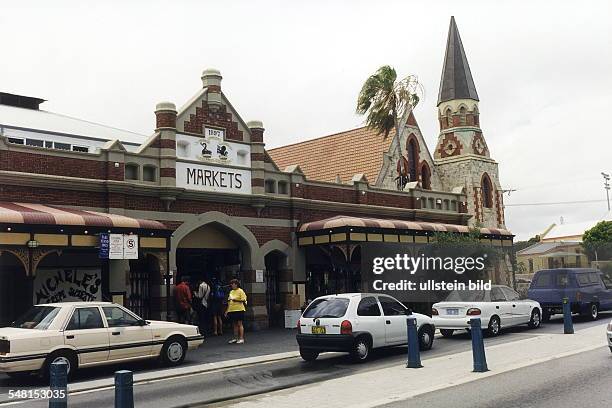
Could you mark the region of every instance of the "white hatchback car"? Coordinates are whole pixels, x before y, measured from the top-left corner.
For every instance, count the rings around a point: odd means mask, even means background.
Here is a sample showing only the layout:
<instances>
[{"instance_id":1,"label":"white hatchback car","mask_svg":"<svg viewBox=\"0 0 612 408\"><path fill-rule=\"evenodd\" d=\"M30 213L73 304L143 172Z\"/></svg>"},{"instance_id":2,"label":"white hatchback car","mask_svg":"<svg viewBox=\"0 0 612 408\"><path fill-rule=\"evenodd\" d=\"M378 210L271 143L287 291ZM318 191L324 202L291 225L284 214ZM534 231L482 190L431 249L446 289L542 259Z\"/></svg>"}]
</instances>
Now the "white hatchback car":
<instances>
[{"instance_id":1,"label":"white hatchback car","mask_svg":"<svg viewBox=\"0 0 612 408\"><path fill-rule=\"evenodd\" d=\"M607 339L610 350L612 353L612 320L611 320L607 327Z\"/></svg>"},{"instance_id":2,"label":"white hatchback car","mask_svg":"<svg viewBox=\"0 0 612 408\"><path fill-rule=\"evenodd\" d=\"M308 306L297 323L298 333L296 337L302 358L307 361L314 361L321 352L335 351L340 352L349 352L355 361L361 362L367 360L373 348L402 345L407 344L407 319L408 309L393 297L387 295L363 293L350 293L318 297ZM434 322L430 317L416 313L411 314L416 318L420 349L425 350L432 348L435 330Z\"/></svg>"},{"instance_id":3,"label":"white hatchback car","mask_svg":"<svg viewBox=\"0 0 612 408\"><path fill-rule=\"evenodd\" d=\"M182 363L188 349L194 349L204 342L196 326L160 321L146 321L120 305L104 302L67 302L33 306L25 315L13 322L10 327L0 328L0 372L5 372L12 377L37 371L44 377L48 377L50 364L60 361L68 363L68 373L73 374L78 367L84 367L151 358L158 358L167 365L173 366Z\"/></svg>"},{"instance_id":4,"label":"white hatchback car","mask_svg":"<svg viewBox=\"0 0 612 408\"><path fill-rule=\"evenodd\" d=\"M480 317L483 330L487 330L488 334L492 336L498 335L502 327L506 327L527 324L532 328L538 328L541 323L542 309L538 302L526 299L522 300L517 292L507 286L493 285L490 291L480 290L452 291L445 300L434 304L432 310L433 321L443 336L450 337L455 330L470 329L470 318Z\"/></svg>"}]
</instances>

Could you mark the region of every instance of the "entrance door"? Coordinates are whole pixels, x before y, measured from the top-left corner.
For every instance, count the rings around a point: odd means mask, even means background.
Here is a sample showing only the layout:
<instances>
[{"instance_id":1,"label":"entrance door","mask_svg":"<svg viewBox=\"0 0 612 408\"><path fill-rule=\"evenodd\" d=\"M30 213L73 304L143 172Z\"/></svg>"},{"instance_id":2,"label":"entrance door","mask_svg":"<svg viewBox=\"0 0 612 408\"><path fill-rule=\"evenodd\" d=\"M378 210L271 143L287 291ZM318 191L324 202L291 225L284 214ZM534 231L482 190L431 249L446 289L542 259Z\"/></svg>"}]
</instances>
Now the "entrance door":
<instances>
[{"instance_id":1,"label":"entrance door","mask_svg":"<svg viewBox=\"0 0 612 408\"><path fill-rule=\"evenodd\" d=\"M265 270L264 281L266 285L266 303L269 322L269 326L278 326L281 324L280 313L280 307L275 306L280 304L280 295L279 272L281 265L281 261L285 257L275 252L268 254L265 258Z\"/></svg>"},{"instance_id":2,"label":"entrance door","mask_svg":"<svg viewBox=\"0 0 612 408\"><path fill-rule=\"evenodd\" d=\"M0 328L9 324L28 310L33 305L32 290L32 280L27 278L24 267L15 255L9 252L0 250Z\"/></svg>"}]
</instances>

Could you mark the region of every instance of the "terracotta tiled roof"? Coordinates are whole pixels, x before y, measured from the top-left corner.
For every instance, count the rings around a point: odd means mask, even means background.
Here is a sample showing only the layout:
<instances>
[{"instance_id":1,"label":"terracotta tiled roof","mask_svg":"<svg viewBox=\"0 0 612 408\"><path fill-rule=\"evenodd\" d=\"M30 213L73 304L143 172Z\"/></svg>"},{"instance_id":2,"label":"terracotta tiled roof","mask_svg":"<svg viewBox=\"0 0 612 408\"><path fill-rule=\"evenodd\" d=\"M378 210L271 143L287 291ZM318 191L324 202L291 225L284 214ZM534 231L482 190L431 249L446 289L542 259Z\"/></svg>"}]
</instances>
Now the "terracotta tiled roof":
<instances>
[{"instance_id":1,"label":"terracotta tiled roof","mask_svg":"<svg viewBox=\"0 0 612 408\"><path fill-rule=\"evenodd\" d=\"M375 131L364 127L359 128L269 150L267 151L279 168L283 170L290 165L299 165L308 179L327 182L334 182L338 174L344 184L350 181L355 174L364 173L370 183L374 183L382 167L383 161L383 154L388 151L395 133L393 130L386 139Z\"/></svg>"}]
</instances>

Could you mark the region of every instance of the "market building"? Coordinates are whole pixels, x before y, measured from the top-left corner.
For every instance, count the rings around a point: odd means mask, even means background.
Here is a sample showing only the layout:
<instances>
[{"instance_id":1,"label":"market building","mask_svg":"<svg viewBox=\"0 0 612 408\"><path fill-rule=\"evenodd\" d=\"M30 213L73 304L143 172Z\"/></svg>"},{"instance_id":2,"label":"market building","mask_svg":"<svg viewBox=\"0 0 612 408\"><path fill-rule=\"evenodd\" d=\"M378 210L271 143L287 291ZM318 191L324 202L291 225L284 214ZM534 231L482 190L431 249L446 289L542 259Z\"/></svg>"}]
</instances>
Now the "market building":
<instances>
[{"instance_id":1,"label":"market building","mask_svg":"<svg viewBox=\"0 0 612 408\"><path fill-rule=\"evenodd\" d=\"M481 240L503 248L512 246L512 234L504 228L502 191L495 162L491 157L480 127L478 97L454 19L451 23L438 103L440 122L439 142L433 155L429 152L413 114L404 119L399 134L385 139L364 128L268 151L265 147L265 129L261 121L244 121L222 89L221 72L211 69L204 70L200 89L179 109L169 101L157 104L153 134L145 136L41 110L42 99L0 93L0 324L5 324L31 304L40 301L92 298L119 301L148 318L172 318L171 288L180 277L228 280L239 276L250 299L247 313L250 327L257 328L278 324L284 310L298 308L304 300L330 291L359 290L360 244L368 241L414 244L431 242L436 231L466 233L471 225L481 229ZM326 143L342 143L346 161L327 156L325 163L317 162L306 146L320 147ZM409 170L410 182L400 191L395 182L400 160ZM494 280L509 283L509 268L496 269ZM394 137L400 137L401 151L395 151Z\"/></svg>"}]
</instances>

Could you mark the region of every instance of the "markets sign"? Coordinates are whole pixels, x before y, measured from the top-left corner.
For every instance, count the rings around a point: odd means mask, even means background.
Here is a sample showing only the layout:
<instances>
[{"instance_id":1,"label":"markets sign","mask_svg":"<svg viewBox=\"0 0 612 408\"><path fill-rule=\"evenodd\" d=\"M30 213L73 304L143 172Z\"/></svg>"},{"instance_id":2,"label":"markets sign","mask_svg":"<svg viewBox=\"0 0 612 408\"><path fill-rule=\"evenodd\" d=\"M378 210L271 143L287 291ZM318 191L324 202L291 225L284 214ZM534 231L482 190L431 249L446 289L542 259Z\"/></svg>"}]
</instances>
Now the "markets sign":
<instances>
[{"instance_id":1,"label":"markets sign","mask_svg":"<svg viewBox=\"0 0 612 408\"><path fill-rule=\"evenodd\" d=\"M177 171L176 186L192 190L241 194L251 194L251 174L250 170L200 164L195 164L183 162L176 162L176 169Z\"/></svg>"},{"instance_id":2,"label":"markets sign","mask_svg":"<svg viewBox=\"0 0 612 408\"><path fill-rule=\"evenodd\" d=\"M64 302L71 301L101 301L101 270L97 268L41 268L37 270L34 281L33 300L35 304Z\"/></svg>"},{"instance_id":3,"label":"markets sign","mask_svg":"<svg viewBox=\"0 0 612 408\"><path fill-rule=\"evenodd\" d=\"M100 236L99 258L104 259L138 259L138 235L110 234L102 233Z\"/></svg>"}]
</instances>

